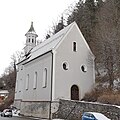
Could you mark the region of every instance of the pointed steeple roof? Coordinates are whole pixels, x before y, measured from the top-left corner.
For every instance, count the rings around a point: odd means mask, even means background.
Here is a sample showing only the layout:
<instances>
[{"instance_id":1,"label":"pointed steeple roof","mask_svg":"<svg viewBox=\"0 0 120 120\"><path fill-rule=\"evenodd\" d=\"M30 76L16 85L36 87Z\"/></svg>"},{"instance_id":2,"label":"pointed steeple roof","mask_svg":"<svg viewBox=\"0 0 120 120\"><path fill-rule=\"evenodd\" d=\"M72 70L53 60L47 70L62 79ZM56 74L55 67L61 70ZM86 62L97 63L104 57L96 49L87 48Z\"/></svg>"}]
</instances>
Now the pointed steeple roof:
<instances>
[{"instance_id":1,"label":"pointed steeple roof","mask_svg":"<svg viewBox=\"0 0 120 120\"><path fill-rule=\"evenodd\" d=\"M38 36L35 31L33 26L33 22L31 22L31 24L30 28L26 34L25 35L25 36L30 33L31 34L35 34L37 38Z\"/></svg>"},{"instance_id":2,"label":"pointed steeple roof","mask_svg":"<svg viewBox=\"0 0 120 120\"><path fill-rule=\"evenodd\" d=\"M31 22L31 26L28 32L35 32L33 25L33 22Z\"/></svg>"}]
</instances>

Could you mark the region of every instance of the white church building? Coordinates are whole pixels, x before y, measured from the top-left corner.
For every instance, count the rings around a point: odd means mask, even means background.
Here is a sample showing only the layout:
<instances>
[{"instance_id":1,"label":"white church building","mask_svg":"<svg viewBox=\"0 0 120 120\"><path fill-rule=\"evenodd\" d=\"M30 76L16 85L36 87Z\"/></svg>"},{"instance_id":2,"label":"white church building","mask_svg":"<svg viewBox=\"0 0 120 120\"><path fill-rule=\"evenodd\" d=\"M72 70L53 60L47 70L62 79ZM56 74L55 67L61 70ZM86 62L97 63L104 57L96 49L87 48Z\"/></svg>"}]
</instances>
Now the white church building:
<instances>
[{"instance_id":1,"label":"white church building","mask_svg":"<svg viewBox=\"0 0 120 120\"><path fill-rule=\"evenodd\" d=\"M80 30L75 22L72 23L54 35L49 38L45 40L41 43L37 45L36 43L36 39L38 36L35 31L33 25L33 21L29 30L25 35L26 37L26 44L24 48L25 54L17 64L18 67L17 74L16 84L15 95L14 105L21 110L21 114L23 114L27 116L33 116L38 117L49 118L52 112L54 112L57 106L56 102L60 99L76 100L80 100L84 97L85 93L89 92L92 88L95 81L94 58L95 60L95 58L88 45Z\"/></svg>"}]
</instances>

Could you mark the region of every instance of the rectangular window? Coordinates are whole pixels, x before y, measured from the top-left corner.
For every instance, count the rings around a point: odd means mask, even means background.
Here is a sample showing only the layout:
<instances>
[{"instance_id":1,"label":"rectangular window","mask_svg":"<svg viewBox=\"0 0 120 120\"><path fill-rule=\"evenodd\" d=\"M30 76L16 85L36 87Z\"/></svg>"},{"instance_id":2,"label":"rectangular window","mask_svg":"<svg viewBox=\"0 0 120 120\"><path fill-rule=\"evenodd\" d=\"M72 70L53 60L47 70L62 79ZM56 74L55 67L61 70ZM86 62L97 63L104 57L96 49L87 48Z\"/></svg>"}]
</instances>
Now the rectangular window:
<instances>
[{"instance_id":1,"label":"rectangular window","mask_svg":"<svg viewBox=\"0 0 120 120\"><path fill-rule=\"evenodd\" d=\"M25 89L28 90L29 86L29 74L27 74L26 81L26 85Z\"/></svg>"},{"instance_id":2,"label":"rectangular window","mask_svg":"<svg viewBox=\"0 0 120 120\"><path fill-rule=\"evenodd\" d=\"M37 72L35 72L34 77L33 89L36 89L37 87Z\"/></svg>"},{"instance_id":3,"label":"rectangular window","mask_svg":"<svg viewBox=\"0 0 120 120\"><path fill-rule=\"evenodd\" d=\"M42 87L45 88L47 87L47 68L45 68L43 72L43 82Z\"/></svg>"},{"instance_id":4,"label":"rectangular window","mask_svg":"<svg viewBox=\"0 0 120 120\"><path fill-rule=\"evenodd\" d=\"M77 43L75 42L73 42L73 51L76 52L77 50Z\"/></svg>"}]
</instances>

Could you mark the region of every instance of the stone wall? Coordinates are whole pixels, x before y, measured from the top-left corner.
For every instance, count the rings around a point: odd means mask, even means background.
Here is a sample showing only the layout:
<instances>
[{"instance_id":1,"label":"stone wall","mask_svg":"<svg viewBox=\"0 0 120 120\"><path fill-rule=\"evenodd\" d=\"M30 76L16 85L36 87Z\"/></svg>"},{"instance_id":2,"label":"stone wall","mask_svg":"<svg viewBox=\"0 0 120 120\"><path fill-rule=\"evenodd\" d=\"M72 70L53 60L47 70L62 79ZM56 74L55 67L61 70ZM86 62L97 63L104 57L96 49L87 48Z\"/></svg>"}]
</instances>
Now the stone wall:
<instances>
[{"instance_id":1,"label":"stone wall","mask_svg":"<svg viewBox=\"0 0 120 120\"><path fill-rule=\"evenodd\" d=\"M36 102L21 102L21 115L28 116L36 117L45 118L49 118L50 112L50 102L48 101L49 102L43 101L44 102L40 101L42 102L38 102L34 101Z\"/></svg>"},{"instance_id":2,"label":"stone wall","mask_svg":"<svg viewBox=\"0 0 120 120\"><path fill-rule=\"evenodd\" d=\"M72 120L81 120L81 117L83 113L88 111L91 112L89 111L94 112L100 112L102 113L112 120L120 120L120 106L116 106L107 104L93 103L81 101L74 101L64 100L60 100L59 102L59 106L58 110L54 113L53 112L52 118L58 118Z\"/></svg>"},{"instance_id":3,"label":"stone wall","mask_svg":"<svg viewBox=\"0 0 120 120\"><path fill-rule=\"evenodd\" d=\"M15 99L13 106L14 106L18 109L22 109L20 108L21 106L21 100L17 100L17 102Z\"/></svg>"}]
</instances>

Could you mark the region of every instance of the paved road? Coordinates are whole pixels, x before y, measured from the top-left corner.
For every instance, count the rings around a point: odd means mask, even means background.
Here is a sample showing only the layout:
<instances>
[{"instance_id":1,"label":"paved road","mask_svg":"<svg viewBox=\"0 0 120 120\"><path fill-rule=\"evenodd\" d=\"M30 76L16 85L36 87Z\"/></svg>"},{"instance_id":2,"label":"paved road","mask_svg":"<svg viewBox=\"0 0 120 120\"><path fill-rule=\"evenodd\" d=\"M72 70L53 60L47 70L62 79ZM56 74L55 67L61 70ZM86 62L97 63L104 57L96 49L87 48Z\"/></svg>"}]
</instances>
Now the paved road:
<instances>
[{"instance_id":1,"label":"paved road","mask_svg":"<svg viewBox=\"0 0 120 120\"><path fill-rule=\"evenodd\" d=\"M1 117L0 115L0 120L35 120L31 118L26 118L14 117ZM38 120L40 119L35 119L37 120Z\"/></svg>"}]
</instances>

